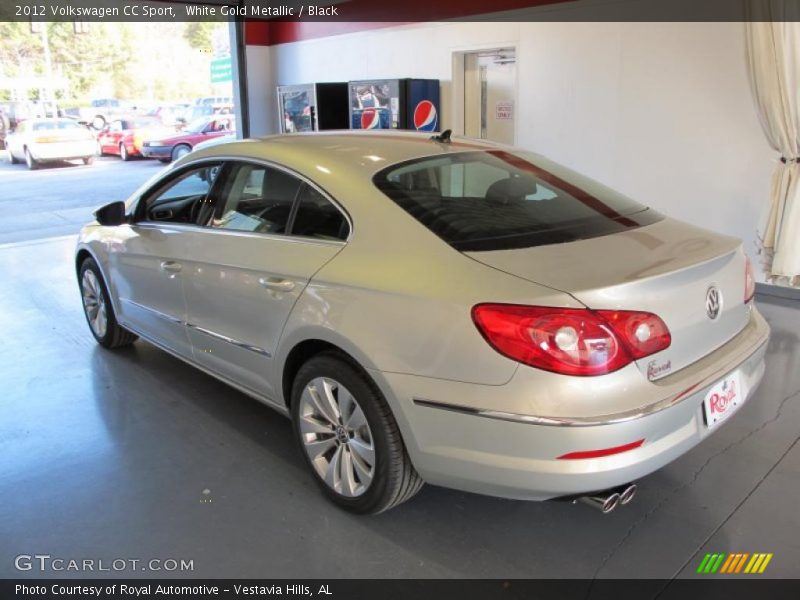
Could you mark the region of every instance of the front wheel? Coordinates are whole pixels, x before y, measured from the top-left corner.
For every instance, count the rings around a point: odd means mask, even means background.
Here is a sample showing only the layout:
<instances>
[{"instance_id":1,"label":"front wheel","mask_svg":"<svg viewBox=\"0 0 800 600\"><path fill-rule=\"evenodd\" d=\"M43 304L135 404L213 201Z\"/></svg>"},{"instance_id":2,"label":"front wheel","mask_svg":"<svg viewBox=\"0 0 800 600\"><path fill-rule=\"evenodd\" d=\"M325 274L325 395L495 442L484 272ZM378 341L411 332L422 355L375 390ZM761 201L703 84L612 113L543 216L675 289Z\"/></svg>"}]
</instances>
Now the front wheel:
<instances>
[{"instance_id":1,"label":"front wheel","mask_svg":"<svg viewBox=\"0 0 800 600\"><path fill-rule=\"evenodd\" d=\"M172 150L171 157L174 162L189 153L192 149L188 146L182 144L177 146Z\"/></svg>"},{"instance_id":2,"label":"front wheel","mask_svg":"<svg viewBox=\"0 0 800 600\"><path fill-rule=\"evenodd\" d=\"M373 382L350 362L337 353L323 353L312 358L301 367L293 383L291 405L296 440L317 484L334 503L354 513L375 514L387 510L411 498L421 489L423 482L410 462L396 422L381 392Z\"/></svg>"},{"instance_id":3,"label":"front wheel","mask_svg":"<svg viewBox=\"0 0 800 600\"><path fill-rule=\"evenodd\" d=\"M94 161L95 157L93 156L87 156L82 159L84 164L87 165L92 165Z\"/></svg>"},{"instance_id":4,"label":"front wheel","mask_svg":"<svg viewBox=\"0 0 800 600\"><path fill-rule=\"evenodd\" d=\"M119 151L121 160L125 161L129 161L131 158L124 143L121 143L119 147Z\"/></svg>"},{"instance_id":5,"label":"front wheel","mask_svg":"<svg viewBox=\"0 0 800 600\"><path fill-rule=\"evenodd\" d=\"M81 265L79 273L79 280L85 316L93 336L100 345L109 349L132 344L139 337L120 326L117 322L102 275L95 261L91 258L86 258Z\"/></svg>"},{"instance_id":6,"label":"front wheel","mask_svg":"<svg viewBox=\"0 0 800 600\"><path fill-rule=\"evenodd\" d=\"M12 164L17 164L21 161L15 157L11 151L11 149L7 147L6 149L9 162Z\"/></svg>"}]
</instances>

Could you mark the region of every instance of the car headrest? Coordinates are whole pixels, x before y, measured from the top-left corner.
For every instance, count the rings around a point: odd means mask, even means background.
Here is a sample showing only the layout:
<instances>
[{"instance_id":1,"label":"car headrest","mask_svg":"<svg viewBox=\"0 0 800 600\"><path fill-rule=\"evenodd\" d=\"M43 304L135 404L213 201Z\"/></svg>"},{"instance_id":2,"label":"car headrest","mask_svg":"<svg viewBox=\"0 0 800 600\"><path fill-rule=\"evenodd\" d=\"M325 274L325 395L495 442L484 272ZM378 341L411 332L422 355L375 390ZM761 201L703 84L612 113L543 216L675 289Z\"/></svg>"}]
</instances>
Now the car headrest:
<instances>
[{"instance_id":1,"label":"car headrest","mask_svg":"<svg viewBox=\"0 0 800 600\"><path fill-rule=\"evenodd\" d=\"M521 176L499 180L489 186L485 195L486 200L504 204L521 201L527 196L537 193L537 186L536 182L533 178Z\"/></svg>"}]
</instances>

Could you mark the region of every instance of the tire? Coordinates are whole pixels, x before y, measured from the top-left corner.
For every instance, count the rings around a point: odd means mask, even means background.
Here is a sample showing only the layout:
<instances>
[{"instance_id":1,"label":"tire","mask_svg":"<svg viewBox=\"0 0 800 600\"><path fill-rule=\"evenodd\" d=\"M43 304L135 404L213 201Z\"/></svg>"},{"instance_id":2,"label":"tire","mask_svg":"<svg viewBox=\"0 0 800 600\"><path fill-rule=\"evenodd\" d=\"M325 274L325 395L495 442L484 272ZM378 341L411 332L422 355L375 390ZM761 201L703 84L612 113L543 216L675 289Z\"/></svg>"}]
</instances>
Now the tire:
<instances>
[{"instance_id":1,"label":"tire","mask_svg":"<svg viewBox=\"0 0 800 600\"><path fill-rule=\"evenodd\" d=\"M19 164L20 160L15 157L12 153L10 149L11 148L7 148L7 153L10 164Z\"/></svg>"},{"instance_id":2,"label":"tire","mask_svg":"<svg viewBox=\"0 0 800 600\"><path fill-rule=\"evenodd\" d=\"M291 409L295 438L301 453L316 482L327 497L340 507L357 514L376 514L394 507L414 496L423 487L423 482L410 462L398 426L386 401L374 382L340 353L325 352L315 356L302 365L292 384ZM314 403L312 388L322 401L329 398L330 404ZM327 417L320 407L327 407Z\"/></svg>"},{"instance_id":3,"label":"tire","mask_svg":"<svg viewBox=\"0 0 800 600\"><path fill-rule=\"evenodd\" d=\"M167 164L170 162L170 159L163 158L159 158L158 161L162 163Z\"/></svg>"},{"instance_id":4,"label":"tire","mask_svg":"<svg viewBox=\"0 0 800 600\"><path fill-rule=\"evenodd\" d=\"M120 156L121 160L126 161L130 161L132 157L130 156L124 143L121 143L119 146Z\"/></svg>"},{"instance_id":5,"label":"tire","mask_svg":"<svg viewBox=\"0 0 800 600\"><path fill-rule=\"evenodd\" d=\"M84 313L92 335L100 345L108 349L113 349L131 344L138 339L138 336L121 327L117 322L105 283L96 262L91 258L86 258L81 265L78 280L83 302ZM97 312L93 312L93 308L97 308ZM105 322L100 326L102 318Z\"/></svg>"},{"instance_id":6,"label":"tire","mask_svg":"<svg viewBox=\"0 0 800 600\"><path fill-rule=\"evenodd\" d=\"M25 159L27 166L29 170L33 170L38 169L39 165L38 161L35 160L32 156L29 149L25 147Z\"/></svg>"},{"instance_id":7,"label":"tire","mask_svg":"<svg viewBox=\"0 0 800 600\"><path fill-rule=\"evenodd\" d=\"M87 156L82 159L85 165L92 165L94 162L95 157L93 156Z\"/></svg>"},{"instance_id":8,"label":"tire","mask_svg":"<svg viewBox=\"0 0 800 600\"><path fill-rule=\"evenodd\" d=\"M172 151L171 156L171 160L175 161L179 159L187 154L191 151L191 147L187 145L183 144L178 144Z\"/></svg>"}]
</instances>

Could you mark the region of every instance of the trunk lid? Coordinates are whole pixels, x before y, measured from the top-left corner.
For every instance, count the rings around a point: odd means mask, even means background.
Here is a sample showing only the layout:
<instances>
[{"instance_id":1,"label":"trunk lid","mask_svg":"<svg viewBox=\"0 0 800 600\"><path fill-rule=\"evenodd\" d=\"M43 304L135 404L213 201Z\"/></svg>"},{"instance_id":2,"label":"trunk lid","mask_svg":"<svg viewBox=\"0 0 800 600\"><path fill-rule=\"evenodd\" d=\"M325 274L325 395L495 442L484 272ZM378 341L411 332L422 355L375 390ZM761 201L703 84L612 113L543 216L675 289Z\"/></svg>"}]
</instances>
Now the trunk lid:
<instances>
[{"instance_id":1,"label":"trunk lid","mask_svg":"<svg viewBox=\"0 0 800 600\"><path fill-rule=\"evenodd\" d=\"M672 338L671 346L663 351L640 360L636 364L643 374L654 381L693 363L727 342L745 327L749 318L749 308L744 304L745 286L745 258L739 240L667 218L652 225L623 232L580 241L520 249L465 253L472 259L515 276L568 293L589 308L648 311L660 316L669 328ZM718 315L711 319L707 305L710 288L716 288L721 299Z\"/></svg>"}]
</instances>

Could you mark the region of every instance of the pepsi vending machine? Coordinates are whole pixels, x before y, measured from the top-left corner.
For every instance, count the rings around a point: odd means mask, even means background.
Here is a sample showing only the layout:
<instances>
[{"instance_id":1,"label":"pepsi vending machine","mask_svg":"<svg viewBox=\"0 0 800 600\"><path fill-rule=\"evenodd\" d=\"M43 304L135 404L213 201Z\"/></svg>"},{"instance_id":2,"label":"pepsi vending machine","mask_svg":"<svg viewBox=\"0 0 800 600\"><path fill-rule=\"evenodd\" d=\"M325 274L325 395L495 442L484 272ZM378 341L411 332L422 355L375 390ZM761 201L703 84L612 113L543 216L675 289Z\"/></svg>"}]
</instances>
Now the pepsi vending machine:
<instances>
[{"instance_id":1,"label":"pepsi vending machine","mask_svg":"<svg viewBox=\"0 0 800 600\"><path fill-rule=\"evenodd\" d=\"M348 113L348 84L343 82L318 83L284 86L277 87L280 129L281 133L287 133L336 129L345 129L349 128Z\"/></svg>"},{"instance_id":2,"label":"pepsi vending machine","mask_svg":"<svg viewBox=\"0 0 800 600\"><path fill-rule=\"evenodd\" d=\"M425 131L435 131L439 129L439 113L440 99L439 80L431 79L396 79L353 81L349 83L350 113L350 128L355 129L407 129Z\"/></svg>"}]
</instances>

